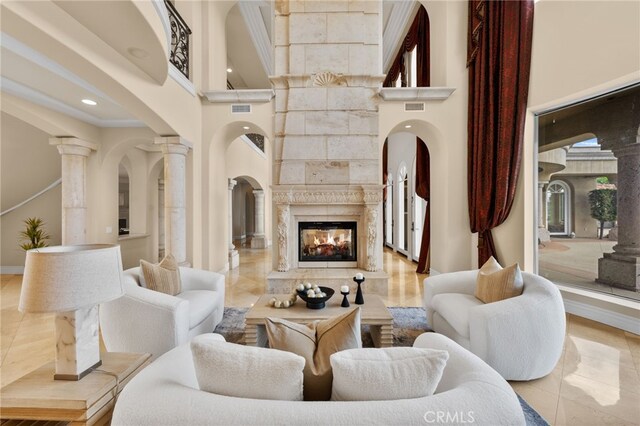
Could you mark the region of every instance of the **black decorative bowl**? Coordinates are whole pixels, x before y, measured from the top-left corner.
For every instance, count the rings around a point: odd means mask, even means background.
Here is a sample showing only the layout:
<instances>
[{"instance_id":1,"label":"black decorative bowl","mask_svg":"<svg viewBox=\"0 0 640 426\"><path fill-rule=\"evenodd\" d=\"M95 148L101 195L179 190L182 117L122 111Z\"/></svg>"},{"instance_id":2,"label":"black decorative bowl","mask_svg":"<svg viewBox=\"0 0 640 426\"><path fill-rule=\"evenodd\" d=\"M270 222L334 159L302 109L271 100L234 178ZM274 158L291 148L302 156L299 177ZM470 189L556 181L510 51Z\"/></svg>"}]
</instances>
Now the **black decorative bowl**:
<instances>
[{"instance_id":1,"label":"black decorative bowl","mask_svg":"<svg viewBox=\"0 0 640 426\"><path fill-rule=\"evenodd\" d=\"M335 292L332 288L320 286L322 292L326 293L325 297L308 298L306 292L309 290L300 291L296 291L299 297L306 302L306 306L310 309L322 309L326 307L326 302L333 296Z\"/></svg>"}]
</instances>

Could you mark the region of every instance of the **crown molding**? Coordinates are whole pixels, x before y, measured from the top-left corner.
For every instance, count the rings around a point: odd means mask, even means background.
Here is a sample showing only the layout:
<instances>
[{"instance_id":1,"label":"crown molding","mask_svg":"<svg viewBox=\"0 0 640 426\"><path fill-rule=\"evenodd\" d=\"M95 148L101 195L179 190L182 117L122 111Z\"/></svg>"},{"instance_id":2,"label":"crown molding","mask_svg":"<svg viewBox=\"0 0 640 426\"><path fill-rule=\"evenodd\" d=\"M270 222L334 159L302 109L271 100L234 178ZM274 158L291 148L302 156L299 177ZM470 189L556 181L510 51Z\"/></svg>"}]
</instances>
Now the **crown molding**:
<instances>
[{"instance_id":1,"label":"crown molding","mask_svg":"<svg viewBox=\"0 0 640 426\"><path fill-rule=\"evenodd\" d=\"M242 103L263 103L270 102L275 95L274 89L245 89L243 90L222 90L202 92L203 96L211 103L233 103L237 102Z\"/></svg>"},{"instance_id":2,"label":"crown molding","mask_svg":"<svg viewBox=\"0 0 640 426\"><path fill-rule=\"evenodd\" d=\"M261 3L250 1L238 1L239 10L245 21L247 29L257 51L260 61L267 76L273 74L272 44L265 26L263 18L259 8Z\"/></svg>"},{"instance_id":3,"label":"crown molding","mask_svg":"<svg viewBox=\"0 0 640 426\"><path fill-rule=\"evenodd\" d=\"M442 100L448 99L456 89L448 87L398 87L380 88L380 96L386 101L419 101Z\"/></svg>"},{"instance_id":4,"label":"crown molding","mask_svg":"<svg viewBox=\"0 0 640 426\"><path fill-rule=\"evenodd\" d=\"M121 119L107 120L98 118L85 112L72 107L67 104L60 101L40 92L9 79L1 76L0 83L2 91L36 104L75 118L79 120L98 127L147 127L141 121L129 119Z\"/></svg>"}]
</instances>

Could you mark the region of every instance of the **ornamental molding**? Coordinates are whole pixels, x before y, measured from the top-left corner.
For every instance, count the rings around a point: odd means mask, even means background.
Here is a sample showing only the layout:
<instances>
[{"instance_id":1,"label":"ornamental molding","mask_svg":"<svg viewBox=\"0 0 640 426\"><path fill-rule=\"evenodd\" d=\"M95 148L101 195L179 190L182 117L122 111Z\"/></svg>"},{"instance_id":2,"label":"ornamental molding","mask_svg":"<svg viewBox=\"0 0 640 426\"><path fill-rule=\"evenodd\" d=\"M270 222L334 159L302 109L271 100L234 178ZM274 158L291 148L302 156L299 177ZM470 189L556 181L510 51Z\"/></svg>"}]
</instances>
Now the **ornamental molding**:
<instances>
[{"instance_id":1,"label":"ornamental molding","mask_svg":"<svg viewBox=\"0 0 640 426\"><path fill-rule=\"evenodd\" d=\"M292 187L288 188L276 187L272 188L272 194L273 202L277 204L302 205L320 205L333 204L350 205L377 204L381 202L383 194L383 185L369 185L360 187L324 188L296 188Z\"/></svg>"},{"instance_id":2,"label":"ornamental molding","mask_svg":"<svg viewBox=\"0 0 640 426\"><path fill-rule=\"evenodd\" d=\"M315 87L345 86L346 86L347 82L345 77L341 74L336 74L332 72L326 72L318 73L312 76L312 85Z\"/></svg>"}]
</instances>

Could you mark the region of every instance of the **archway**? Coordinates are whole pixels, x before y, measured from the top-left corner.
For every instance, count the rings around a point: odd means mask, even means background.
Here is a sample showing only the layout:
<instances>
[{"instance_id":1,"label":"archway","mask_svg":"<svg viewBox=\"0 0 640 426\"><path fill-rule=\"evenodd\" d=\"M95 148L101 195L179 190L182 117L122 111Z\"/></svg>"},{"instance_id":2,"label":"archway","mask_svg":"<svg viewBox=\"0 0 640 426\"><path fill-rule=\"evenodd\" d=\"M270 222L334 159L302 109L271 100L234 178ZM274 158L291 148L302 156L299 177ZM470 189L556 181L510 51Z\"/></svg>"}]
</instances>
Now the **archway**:
<instances>
[{"instance_id":1,"label":"archway","mask_svg":"<svg viewBox=\"0 0 640 426\"><path fill-rule=\"evenodd\" d=\"M547 228L551 235L562 236L567 236L571 234L571 190L568 184L561 180L554 180L549 183L546 191L547 207Z\"/></svg>"},{"instance_id":2,"label":"archway","mask_svg":"<svg viewBox=\"0 0 640 426\"><path fill-rule=\"evenodd\" d=\"M258 181L254 178L250 176L238 176L232 179L237 183L233 189L232 221L233 237L234 245L243 247L260 248L266 248L265 235L265 213L264 190Z\"/></svg>"}]
</instances>

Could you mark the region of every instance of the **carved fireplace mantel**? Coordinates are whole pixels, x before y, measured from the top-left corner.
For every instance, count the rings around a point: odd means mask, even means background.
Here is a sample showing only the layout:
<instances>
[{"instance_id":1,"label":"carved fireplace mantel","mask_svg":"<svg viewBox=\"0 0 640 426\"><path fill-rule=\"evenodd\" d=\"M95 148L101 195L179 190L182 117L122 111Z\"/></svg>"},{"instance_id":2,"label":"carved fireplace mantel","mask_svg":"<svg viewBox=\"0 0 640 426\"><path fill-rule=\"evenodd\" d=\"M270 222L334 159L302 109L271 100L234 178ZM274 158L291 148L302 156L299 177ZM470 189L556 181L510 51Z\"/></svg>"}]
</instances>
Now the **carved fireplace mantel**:
<instances>
[{"instance_id":1,"label":"carved fireplace mantel","mask_svg":"<svg viewBox=\"0 0 640 426\"><path fill-rule=\"evenodd\" d=\"M374 273L379 269L376 253L376 248L378 233L378 210L381 204L383 195L383 185L306 185L302 186L290 185L278 185L272 187L272 198L276 208L277 217L278 253L277 269L281 272L288 272L291 266L290 257L291 249L290 244L294 244L291 226L291 206L323 205L328 206L363 206L358 214L362 219L363 231L366 236L365 255L360 267Z\"/></svg>"}]
</instances>

